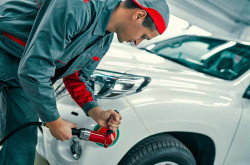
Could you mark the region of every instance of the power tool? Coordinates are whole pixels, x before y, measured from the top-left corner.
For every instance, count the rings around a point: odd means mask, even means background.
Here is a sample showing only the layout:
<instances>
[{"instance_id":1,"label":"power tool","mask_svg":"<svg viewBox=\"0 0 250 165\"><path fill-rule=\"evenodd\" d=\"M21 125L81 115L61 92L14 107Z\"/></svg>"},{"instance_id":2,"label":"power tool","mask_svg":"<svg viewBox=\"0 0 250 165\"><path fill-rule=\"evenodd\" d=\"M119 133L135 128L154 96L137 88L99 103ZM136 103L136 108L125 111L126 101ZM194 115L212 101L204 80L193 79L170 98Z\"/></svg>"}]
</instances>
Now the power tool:
<instances>
[{"instance_id":1,"label":"power tool","mask_svg":"<svg viewBox=\"0 0 250 165\"><path fill-rule=\"evenodd\" d=\"M111 146L114 141L116 137L114 132L108 129L106 133L94 131L88 130L90 129L82 128L78 129L74 128L72 128L72 135L76 135L79 139L87 141L90 141L103 144L106 149L110 144Z\"/></svg>"}]
</instances>

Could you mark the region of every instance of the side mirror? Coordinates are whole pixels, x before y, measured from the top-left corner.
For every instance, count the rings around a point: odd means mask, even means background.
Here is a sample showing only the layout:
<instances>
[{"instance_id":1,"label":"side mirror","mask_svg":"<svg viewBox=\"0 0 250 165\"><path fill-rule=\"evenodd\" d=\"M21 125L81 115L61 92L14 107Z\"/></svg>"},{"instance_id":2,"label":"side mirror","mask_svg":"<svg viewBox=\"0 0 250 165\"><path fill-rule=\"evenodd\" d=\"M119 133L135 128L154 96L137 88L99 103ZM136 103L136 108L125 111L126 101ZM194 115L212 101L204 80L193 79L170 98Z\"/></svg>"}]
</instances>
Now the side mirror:
<instances>
[{"instance_id":1,"label":"side mirror","mask_svg":"<svg viewBox=\"0 0 250 165\"><path fill-rule=\"evenodd\" d=\"M249 85L245 92L243 96L243 98L247 98L250 99L250 85Z\"/></svg>"}]
</instances>

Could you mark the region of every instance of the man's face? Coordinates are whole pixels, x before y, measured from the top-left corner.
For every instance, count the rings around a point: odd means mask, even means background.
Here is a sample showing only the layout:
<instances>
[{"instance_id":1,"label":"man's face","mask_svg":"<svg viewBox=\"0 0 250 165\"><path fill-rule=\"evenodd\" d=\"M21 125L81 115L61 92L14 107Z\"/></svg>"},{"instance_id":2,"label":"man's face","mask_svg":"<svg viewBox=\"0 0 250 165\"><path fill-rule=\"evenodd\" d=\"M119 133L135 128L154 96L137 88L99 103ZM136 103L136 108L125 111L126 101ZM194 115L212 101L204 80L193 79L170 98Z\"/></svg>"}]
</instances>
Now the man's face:
<instances>
[{"instance_id":1,"label":"man's face","mask_svg":"<svg viewBox=\"0 0 250 165\"><path fill-rule=\"evenodd\" d=\"M128 21L121 24L120 25L116 32L117 33L118 41L121 43L125 41L125 42L129 42L133 43L137 46L140 42L144 40L144 39L149 40L159 35L159 33L157 30L153 31L152 31L148 28L144 27L142 24L144 19L138 19L132 20L133 19L129 20Z\"/></svg>"}]
</instances>

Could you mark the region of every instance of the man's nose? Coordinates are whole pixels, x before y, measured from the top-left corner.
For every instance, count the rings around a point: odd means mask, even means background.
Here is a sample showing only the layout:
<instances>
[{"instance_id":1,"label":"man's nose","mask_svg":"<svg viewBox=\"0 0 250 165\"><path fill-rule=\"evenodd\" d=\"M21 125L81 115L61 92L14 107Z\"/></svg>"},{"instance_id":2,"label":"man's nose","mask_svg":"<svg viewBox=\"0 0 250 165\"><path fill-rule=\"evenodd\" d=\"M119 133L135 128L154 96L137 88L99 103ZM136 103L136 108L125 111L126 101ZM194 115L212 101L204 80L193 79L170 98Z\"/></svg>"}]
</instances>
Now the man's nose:
<instances>
[{"instance_id":1,"label":"man's nose","mask_svg":"<svg viewBox=\"0 0 250 165\"><path fill-rule=\"evenodd\" d=\"M135 46L136 46L145 39L141 38L139 39L134 41Z\"/></svg>"}]
</instances>

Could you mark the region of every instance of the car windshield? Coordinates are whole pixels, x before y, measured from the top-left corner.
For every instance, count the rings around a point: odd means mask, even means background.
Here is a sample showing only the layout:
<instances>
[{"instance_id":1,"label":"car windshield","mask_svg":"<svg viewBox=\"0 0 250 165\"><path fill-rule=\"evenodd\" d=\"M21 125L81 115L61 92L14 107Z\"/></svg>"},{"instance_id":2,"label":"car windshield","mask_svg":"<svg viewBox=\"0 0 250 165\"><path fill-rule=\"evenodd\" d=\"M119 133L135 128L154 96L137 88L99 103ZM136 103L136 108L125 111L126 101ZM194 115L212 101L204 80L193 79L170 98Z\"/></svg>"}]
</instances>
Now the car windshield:
<instances>
[{"instance_id":1,"label":"car windshield","mask_svg":"<svg viewBox=\"0 0 250 165\"><path fill-rule=\"evenodd\" d=\"M250 46L228 41L210 38L194 36L182 36L147 46L146 50L156 54L167 59L174 61L185 66L203 73L224 79L229 80L235 79L241 75L245 72L250 68Z\"/></svg>"}]
</instances>

